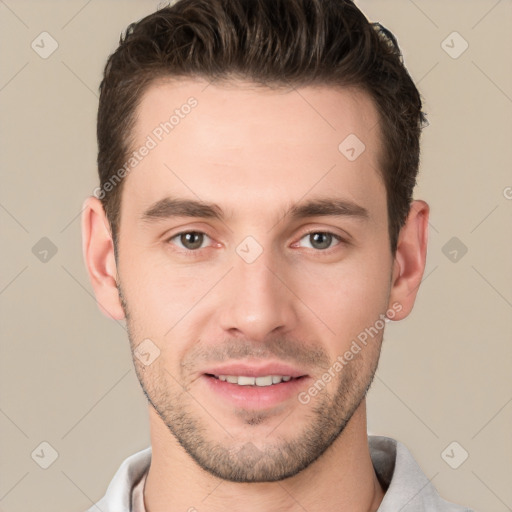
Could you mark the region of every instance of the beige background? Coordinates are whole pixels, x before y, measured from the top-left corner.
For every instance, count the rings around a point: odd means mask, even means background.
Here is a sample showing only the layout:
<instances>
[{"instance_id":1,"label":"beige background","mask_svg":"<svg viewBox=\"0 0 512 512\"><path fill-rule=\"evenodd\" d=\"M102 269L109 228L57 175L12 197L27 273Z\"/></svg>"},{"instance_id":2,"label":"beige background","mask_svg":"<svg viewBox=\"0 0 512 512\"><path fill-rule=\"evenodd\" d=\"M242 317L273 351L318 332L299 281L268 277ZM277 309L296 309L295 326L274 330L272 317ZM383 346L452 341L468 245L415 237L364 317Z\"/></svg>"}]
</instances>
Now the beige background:
<instances>
[{"instance_id":1,"label":"beige background","mask_svg":"<svg viewBox=\"0 0 512 512\"><path fill-rule=\"evenodd\" d=\"M2 179L0 210L3 261L0 273L1 345L0 418L1 440L0 471L0 509L5 512L82 512L101 497L122 459L149 444L147 409L132 366L124 327L100 315L82 262L79 214L83 199L97 186L95 127L98 85L104 63L127 24L153 11L158 1L52 1L0 0L2 57L0 82ZM512 511L512 391L511 374L512 240L509 235L512 210L512 72L510 56L512 45L512 2L508 0L398 0L390 1L362 0L357 2L371 21L380 21L397 35L408 68L423 94L430 125L424 132L420 182L415 196L431 204L430 244L427 267L414 312L407 320L387 326L381 365L369 396L369 432L397 438L407 445L444 498L488 512ZM58 49L44 60L30 46L44 30L58 42ZM59 455L51 466L43 470L35 461L42 441L48 442ZM43 262L31 250L43 236L51 240L58 252ZM455 470L440 455L451 442L458 442L450 461L458 462L466 449L470 457ZM456 30L470 47L455 59L442 48L450 45L452 54L463 48L463 39L449 35ZM457 246L444 246L455 236ZM49 250L44 241L36 249ZM46 458L52 449L42 447ZM462 243L468 251L461 257Z\"/></svg>"}]
</instances>

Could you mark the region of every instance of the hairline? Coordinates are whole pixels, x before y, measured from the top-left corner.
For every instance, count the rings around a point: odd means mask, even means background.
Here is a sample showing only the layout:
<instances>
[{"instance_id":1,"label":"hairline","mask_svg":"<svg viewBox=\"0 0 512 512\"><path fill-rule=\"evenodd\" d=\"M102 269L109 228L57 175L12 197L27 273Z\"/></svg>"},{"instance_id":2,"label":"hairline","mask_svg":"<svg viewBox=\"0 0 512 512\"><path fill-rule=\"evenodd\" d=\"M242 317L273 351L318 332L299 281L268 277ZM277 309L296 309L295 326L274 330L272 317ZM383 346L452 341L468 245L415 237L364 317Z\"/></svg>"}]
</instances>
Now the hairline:
<instances>
[{"instance_id":1,"label":"hairline","mask_svg":"<svg viewBox=\"0 0 512 512\"><path fill-rule=\"evenodd\" d=\"M300 81L290 82L276 82L262 83L240 75L228 73L220 76L213 82L209 82L207 75L195 74L159 75L147 81L138 96L137 101L132 113L127 133L123 136L126 144L125 161L130 153L136 151L137 145L135 136L136 124L140 114L140 109L145 97L149 94L150 90L161 85L208 82L208 84L229 89L254 91L265 90L276 92L290 93L298 88L310 87L315 88L326 88L336 91L347 91L362 95L369 100L377 116L377 123L371 130L378 129L376 159L377 167L375 168L385 186L384 166L386 157L384 148L385 138L383 127L383 116L376 101L371 92L361 84L342 84L319 80L304 83ZM120 183L121 187L127 177L123 177Z\"/></svg>"}]
</instances>

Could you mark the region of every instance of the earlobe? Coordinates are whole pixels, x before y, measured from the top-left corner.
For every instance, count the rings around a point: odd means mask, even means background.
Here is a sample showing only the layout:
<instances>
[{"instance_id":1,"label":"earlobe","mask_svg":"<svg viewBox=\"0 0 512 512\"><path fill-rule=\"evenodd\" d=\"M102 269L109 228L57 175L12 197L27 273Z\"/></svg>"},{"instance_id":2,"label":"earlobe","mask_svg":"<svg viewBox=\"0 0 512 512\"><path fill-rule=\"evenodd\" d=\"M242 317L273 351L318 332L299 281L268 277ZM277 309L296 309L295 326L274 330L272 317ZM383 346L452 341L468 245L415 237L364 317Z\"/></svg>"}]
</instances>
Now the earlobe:
<instances>
[{"instance_id":1,"label":"earlobe","mask_svg":"<svg viewBox=\"0 0 512 512\"><path fill-rule=\"evenodd\" d=\"M416 200L411 203L410 210L405 224L400 231L394 263L389 303L388 307L398 303L401 307L400 311L395 315L394 320L400 320L408 316L413 307L425 268L428 239L428 229L429 207L427 203L421 200Z\"/></svg>"},{"instance_id":2,"label":"earlobe","mask_svg":"<svg viewBox=\"0 0 512 512\"><path fill-rule=\"evenodd\" d=\"M83 257L96 298L98 306L106 316L116 320L122 320L125 316L121 303L117 287L117 269L112 238L107 220L101 201L94 197L90 197L84 202L82 216L82 241Z\"/></svg>"}]
</instances>

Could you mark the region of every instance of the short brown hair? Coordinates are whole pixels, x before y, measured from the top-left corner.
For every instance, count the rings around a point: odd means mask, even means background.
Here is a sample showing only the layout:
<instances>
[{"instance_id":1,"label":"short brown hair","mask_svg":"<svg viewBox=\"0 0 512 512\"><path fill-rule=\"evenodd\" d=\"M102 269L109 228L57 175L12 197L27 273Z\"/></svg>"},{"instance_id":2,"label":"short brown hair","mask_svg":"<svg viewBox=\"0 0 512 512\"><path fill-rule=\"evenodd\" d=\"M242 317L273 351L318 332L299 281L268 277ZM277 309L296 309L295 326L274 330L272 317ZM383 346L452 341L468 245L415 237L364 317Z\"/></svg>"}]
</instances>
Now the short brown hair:
<instances>
[{"instance_id":1,"label":"short brown hair","mask_svg":"<svg viewBox=\"0 0 512 512\"><path fill-rule=\"evenodd\" d=\"M101 84L97 124L98 152L98 168L102 203L111 228L115 246L118 235L123 181L116 174L123 166L130 152L136 110L146 89L157 79L165 77L201 78L209 81L239 78L264 86L294 87L311 85L354 86L369 94L378 110L382 147L380 170L386 189L391 253L395 255L399 233L408 214L418 171L420 148L419 139L425 118L419 93L404 65L402 55L393 35L379 23L370 23L351 0L180 0L129 26L114 53L108 59ZM104 187L114 178L118 178L117 186Z\"/></svg>"}]
</instances>

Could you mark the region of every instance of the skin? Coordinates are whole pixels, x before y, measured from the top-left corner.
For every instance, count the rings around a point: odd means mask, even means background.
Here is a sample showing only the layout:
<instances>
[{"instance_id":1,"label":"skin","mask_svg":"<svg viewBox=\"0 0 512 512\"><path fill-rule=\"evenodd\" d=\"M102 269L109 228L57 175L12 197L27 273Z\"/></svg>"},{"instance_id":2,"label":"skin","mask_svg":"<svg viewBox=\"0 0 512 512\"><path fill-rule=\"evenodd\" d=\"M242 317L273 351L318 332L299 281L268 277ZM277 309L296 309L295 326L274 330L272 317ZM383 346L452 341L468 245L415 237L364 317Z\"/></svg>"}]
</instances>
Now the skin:
<instances>
[{"instance_id":1,"label":"skin","mask_svg":"<svg viewBox=\"0 0 512 512\"><path fill-rule=\"evenodd\" d=\"M365 92L324 86L274 91L242 82L216 85L194 80L154 83L143 96L134 130L134 148L140 147L153 130L192 95L199 103L124 179L117 262L107 219L98 198L87 198L82 220L84 257L100 309L116 321L126 318L132 352L146 338L161 352L149 366L134 356L135 369L148 400L153 456L143 495L148 512L196 509L202 511L238 510L259 511L376 511L385 494L375 474L368 449L365 395L378 365L383 329L305 405L294 395L269 408L236 407L213 392L205 382L204 370L220 361L287 362L308 374L298 390L307 391L350 347L355 337L392 309L394 322L406 317L412 309L425 267L429 208L423 200L413 202L394 257L390 252L385 187L378 171L381 142L377 110ZM143 213L154 203L169 196L218 204L224 215L223 219L185 216L143 220ZM348 200L368 210L368 217L319 215L295 219L285 213L291 205L318 198ZM350 162L337 147L352 132L365 144L365 152ZM250 235L263 251L252 263L245 261L235 249ZM197 250L176 234L184 232L205 232ZM308 232L337 234L341 239L319 236L325 246Z\"/></svg>"}]
</instances>

